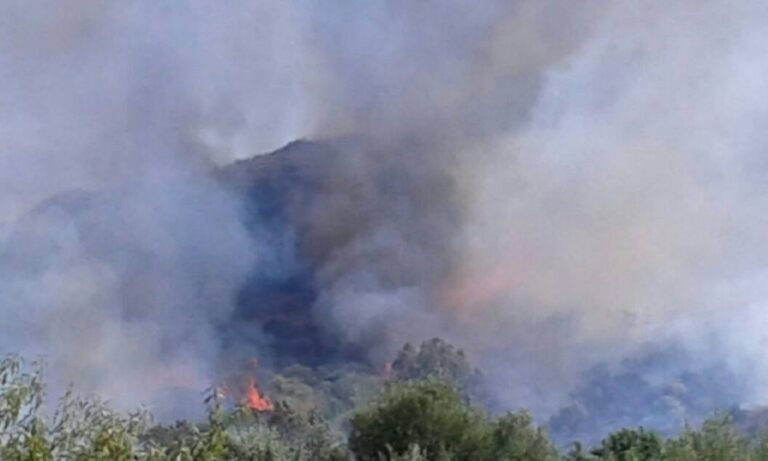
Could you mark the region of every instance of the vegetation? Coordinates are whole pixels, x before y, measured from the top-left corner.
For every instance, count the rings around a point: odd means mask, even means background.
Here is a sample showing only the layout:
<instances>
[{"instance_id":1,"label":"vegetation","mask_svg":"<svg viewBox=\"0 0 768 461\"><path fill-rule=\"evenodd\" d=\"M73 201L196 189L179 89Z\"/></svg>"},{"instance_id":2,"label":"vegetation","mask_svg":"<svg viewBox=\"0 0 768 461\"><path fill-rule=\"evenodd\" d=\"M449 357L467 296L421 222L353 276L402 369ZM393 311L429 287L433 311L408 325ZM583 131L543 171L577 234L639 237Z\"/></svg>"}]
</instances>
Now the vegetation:
<instances>
[{"instance_id":1,"label":"vegetation","mask_svg":"<svg viewBox=\"0 0 768 461\"><path fill-rule=\"evenodd\" d=\"M354 415L351 421L352 428L349 439L350 450L362 461L377 460L381 454L388 452L403 456L417 446L427 460L449 459L466 460L477 459L486 441L486 422L482 414L462 401L455 389L439 381L416 381L392 386L372 405Z\"/></svg>"},{"instance_id":2,"label":"vegetation","mask_svg":"<svg viewBox=\"0 0 768 461\"><path fill-rule=\"evenodd\" d=\"M485 412L468 389L475 385L479 374L469 366L463 353L437 339L417 347L405 346L386 377L379 378L375 386L372 376L356 371L311 370L295 366L273 379L275 395L281 396L272 412L255 412L247 408L226 406L223 395L215 388L206 393L207 420L161 425L153 424L150 413L145 410L124 414L113 410L104 402L67 393L50 410L40 363L25 364L18 356L8 356L0 361L0 457L3 461L94 460L196 461L219 460L286 461L648 461L768 461L768 437L738 432L728 414L717 415L696 428L688 427L677 435L665 437L645 428L615 430L590 449L576 442L569 450L557 450L543 429L524 411L495 416ZM366 385L363 393L352 377L356 372ZM343 424L337 424L326 416L333 413Z\"/></svg>"},{"instance_id":3,"label":"vegetation","mask_svg":"<svg viewBox=\"0 0 768 461\"><path fill-rule=\"evenodd\" d=\"M421 344L418 349L407 343L397 355L391 366L391 377L400 381L407 381L427 379L436 379L449 382L468 392L474 391L480 381L480 372L470 365L463 351L438 338L434 338Z\"/></svg>"}]
</instances>

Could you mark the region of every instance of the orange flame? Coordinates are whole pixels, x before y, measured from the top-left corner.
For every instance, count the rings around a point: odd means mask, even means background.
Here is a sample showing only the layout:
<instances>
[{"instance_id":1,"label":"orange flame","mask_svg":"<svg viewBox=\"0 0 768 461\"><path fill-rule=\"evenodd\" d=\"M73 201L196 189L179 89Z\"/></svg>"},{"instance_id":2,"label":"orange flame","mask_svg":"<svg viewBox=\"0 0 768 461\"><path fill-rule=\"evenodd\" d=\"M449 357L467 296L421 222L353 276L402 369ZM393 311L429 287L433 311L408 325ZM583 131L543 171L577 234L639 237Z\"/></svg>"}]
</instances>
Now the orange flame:
<instances>
[{"instance_id":1,"label":"orange flame","mask_svg":"<svg viewBox=\"0 0 768 461\"><path fill-rule=\"evenodd\" d=\"M274 410L274 407L270 399L261 393L256 385L256 381L254 378L250 378L249 382L243 402L244 405L255 411L261 412Z\"/></svg>"},{"instance_id":2,"label":"orange flame","mask_svg":"<svg viewBox=\"0 0 768 461\"><path fill-rule=\"evenodd\" d=\"M242 396L240 400L241 404L256 412L261 412L272 411L274 408L272 401L258 388L255 373L258 364L256 358L251 358L248 363L250 370L240 375L236 389L241 391L237 393ZM247 381L243 378L247 377Z\"/></svg>"}]
</instances>

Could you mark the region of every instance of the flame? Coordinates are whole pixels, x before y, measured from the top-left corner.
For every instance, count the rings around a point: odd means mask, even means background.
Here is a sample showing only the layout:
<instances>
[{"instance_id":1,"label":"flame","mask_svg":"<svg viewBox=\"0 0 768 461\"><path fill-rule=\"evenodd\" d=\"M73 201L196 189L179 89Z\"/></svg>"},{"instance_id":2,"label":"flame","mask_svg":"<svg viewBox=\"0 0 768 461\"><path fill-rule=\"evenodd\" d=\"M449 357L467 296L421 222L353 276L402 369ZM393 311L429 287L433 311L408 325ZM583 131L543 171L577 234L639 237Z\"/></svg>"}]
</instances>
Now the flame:
<instances>
[{"instance_id":1,"label":"flame","mask_svg":"<svg viewBox=\"0 0 768 461\"><path fill-rule=\"evenodd\" d=\"M274 407L270 399L264 395L262 393L257 387L256 380L251 373L242 403L252 410L261 412L274 410ZM258 365L258 361L254 358L249 359L249 365L254 372Z\"/></svg>"},{"instance_id":2,"label":"flame","mask_svg":"<svg viewBox=\"0 0 768 461\"><path fill-rule=\"evenodd\" d=\"M256 370L258 363L255 358L251 358L248 362L247 370L231 376L230 385L225 385L220 388L223 395L232 398L237 401L238 397L240 404L256 412L265 412L274 410L274 406L272 402L259 388L257 384L256 374Z\"/></svg>"},{"instance_id":3,"label":"flame","mask_svg":"<svg viewBox=\"0 0 768 461\"><path fill-rule=\"evenodd\" d=\"M256 384L256 379L251 378L247 389L243 404L255 411L263 412L264 411L270 411L274 409L271 400L260 392Z\"/></svg>"}]
</instances>

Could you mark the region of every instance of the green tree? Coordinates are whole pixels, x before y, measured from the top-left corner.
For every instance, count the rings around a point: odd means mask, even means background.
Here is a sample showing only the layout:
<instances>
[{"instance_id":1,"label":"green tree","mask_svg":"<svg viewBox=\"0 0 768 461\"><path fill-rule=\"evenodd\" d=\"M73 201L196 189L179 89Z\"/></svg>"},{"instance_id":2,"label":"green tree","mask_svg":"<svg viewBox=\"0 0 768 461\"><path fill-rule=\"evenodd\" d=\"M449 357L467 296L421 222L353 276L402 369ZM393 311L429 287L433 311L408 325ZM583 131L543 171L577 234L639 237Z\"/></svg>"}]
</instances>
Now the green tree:
<instances>
[{"instance_id":1,"label":"green tree","mask_svg":"<svg viewBox=\"0 0 768 461\"><path fill-rule=\"evenodd\" d=\"M393 384L374 402L354 415L351 421L352 430L349 439L349 448L356 458L363 461L405 459L472 461L556 461L559 455L544 431L534 425L533 419L527 412L509 413L495 420L470 405L455 386L444 381L429 379L418 381L404 381Z\"/></svg>"},{"instance_id":2,"label":"green tree","mask_svg":"<svg viewBox=\"0 0 768 461\"><path fill-rule=\"evenodd\" d=\"M765 458L758 458L750 448L749 442L742 436L738 434L732 426L730 417L726 415L719 415L704 422L698 430L687 429L678 437L668 440L665 447L665 461L738 461L762 460ZM759 454L760 446L755 451Z\"/></svg>"},{"instance_id":3,"label":"green tree","mask_svg":"<svg viewBox=\"0 0 768 461\"><path fill-rule=\"evenodd\" d=\"M488 460L509 461L546 461L558 459L557 452L544 431L534 425L532 416L524 411L516 413L509 413L493 422L490 439L488 445L489 453L485 455Z\"/></svg>"},{"instance_id":4,"label":"green tree","mask_svg":"<svg viewBox=\"0 0 768 461\"><path fill-rule=\"evenodd\" d=\"M592 453L601 459L608 459L614 461L660 461L662 458L662 439L656 433L647 431L642 428L637 429L623 429L611 434L603 440L600 447L593 450Z\"/></svg>"},{"instance_id":5,"label":"green tree","mask_svg":"<svg viewBox=\"0 0 768 461\"><path fill-rule=\"evenodd\" d=\"M430 461L447 459L458 460L478 460L483 453L490 433L490 426L482 413L468 405L454 387L442 381L428 380L406 382L390 386L383 395L352 417L349 448L360 461L376 461L383 457L404 456L412 451L417 444L423 456Z\"/></svg>"},{"instance_id":6,"label":"green tree","mask_svg":"<svg viewBox=\"0 0 768 461\"><path fill-rule=\"evenodd\" d=\"M437 379L453 383L467 390L477 385L480 377L479 371L470 365L463 351L437 337L422 343L417 350L410 342L405 344L391 364L391 371L394 378L400 380L408 380Z\"/></svg>"},{"instance_id":7,"label":"green tree","mask_svg":"<svg viewBox=\"0 0 768 461\"><path fill-rule=\"evenodd\" d=\"M78 461L107 460L133 460L141 454L136 451L140 434L145 430L149 420L148 412L140 411L124 416L112 410L103 402L93 399L76 398L70 391L63 397L52 418L48 418L43 406L45 400L45 386L42 379L42 364L38 361L28 368L18 356L8 356L0 362L0 459L11 461L41 461L65 459Z\"/></svg>"}]
</instances>

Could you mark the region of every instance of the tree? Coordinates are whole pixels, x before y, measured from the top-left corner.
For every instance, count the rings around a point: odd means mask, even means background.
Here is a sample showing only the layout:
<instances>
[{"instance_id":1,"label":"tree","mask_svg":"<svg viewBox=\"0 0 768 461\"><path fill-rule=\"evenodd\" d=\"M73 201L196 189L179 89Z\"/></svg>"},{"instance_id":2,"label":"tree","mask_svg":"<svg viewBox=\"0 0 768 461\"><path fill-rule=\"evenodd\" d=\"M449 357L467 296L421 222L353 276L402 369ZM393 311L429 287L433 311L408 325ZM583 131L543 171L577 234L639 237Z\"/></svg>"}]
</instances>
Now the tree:
<instances>
[{"instance_id":1,"label":"tree","mask_svg":"<svg viewBox=\"0 0 768 461\"><path fill-rule=\"evenodd\" d=\"M45 386L42 379L42 363L34 363L30 370L18 356L8 356L0 362L0 459L12 461L30 460L43 461L58 459L81 460L133 460L139 455L136 450L140 434L144 431L149 420L148 412L140 411L124 416L112 410L103 402L93 399L81 399L69 392L63 397L52 418L48 418L42 406L45 399Z\"/></svg>"},{"instance_id":2,"label":"tree","mask_svg":"<svg viewBox=\"0 0 768 461\"><path fill-rule=\"evenodd\" d=\"M686 429L679 437L667 441L665 448L665 461L752 461L750 460L761 461L766 458L760 456L761 446L756 447L754 454L750 448L748 441L734 430L729 416L719 415L705 421L699 430Z\"/></svg>"},{"instance_id":3,"label":"tree","mask_svg":"<svg viewBox=\"0 0 768 461\"><path fill-rule=\"evenodd\" d=\"M647 431L642 428L637 429L623 429L611 434L603 440L600 447L593 450L592 453L602 459L608 459L614 461L660 461L662 458L662 440L656 433Z\"/></svg>"},{"instance_id":4,"label":"tree","mask_svg":"<svg viewBox=\"0 0 768 461\"><path fill-rule=\"evenodd\" d=\"M490 453L485 456L488 460L509 461L545 461L557 459L557 452L544 431L540 428L535 427L531 415L524 411L516 413L508 413L494 422L493 421L489 446Z\"/></svg>"},{"instance_id":5,"label":"tree","mask_svg":"<svg viewBox=\"0 0 768 461\"><path fill-rule=\"evenodd\" d=\"M349 437L349 448L360 461L376 461L383 457L390 459L396 456L405 456L413 451L413 446L418 446L423 457L430 461L449 459L460 461L478 460L486 445L490 427L483 414L469 406L453 386L442 381L427 380L403 382L389 387L384 394L366 408L354 415L351 420L351 433Z\"/></svg>"},{"instance_id":6,"label":"tree","mask_svg":"<svg viewBox=\"0 0 768 461\"><path fill-rule=\"evenodd\" d=\"M429 379L418 381L407 381L394 383L373 403L353 416L351 423L352 429L349 439L349 448L357 459L364 461L401 459L417 455L427 461L447 460L462 461L549 461L557 459L557 453L544 431L534 425L532 417L527 412L509 413L496 420L489 419L486 414L468 404L466 400L454 386L444 381Z\"/></svg>"},{"instance_id":7,"label":"tree","mask_svg":"<svg viewBox=\"0 0 768 461\"><path fill-rule=\"evenodd\" d=\"M392 377L399 380L418 380L431 378L450 382L467 390L478 383L480 376L479 371L471 367L463 351L437 337L422 343L417 350L410 342L405 344L396 357L391 366Z\"/></svg>"}]
</instances>

